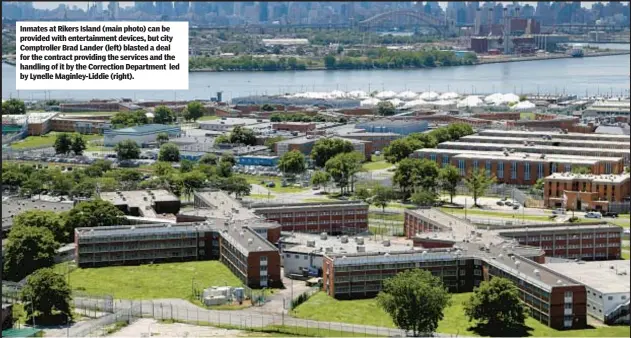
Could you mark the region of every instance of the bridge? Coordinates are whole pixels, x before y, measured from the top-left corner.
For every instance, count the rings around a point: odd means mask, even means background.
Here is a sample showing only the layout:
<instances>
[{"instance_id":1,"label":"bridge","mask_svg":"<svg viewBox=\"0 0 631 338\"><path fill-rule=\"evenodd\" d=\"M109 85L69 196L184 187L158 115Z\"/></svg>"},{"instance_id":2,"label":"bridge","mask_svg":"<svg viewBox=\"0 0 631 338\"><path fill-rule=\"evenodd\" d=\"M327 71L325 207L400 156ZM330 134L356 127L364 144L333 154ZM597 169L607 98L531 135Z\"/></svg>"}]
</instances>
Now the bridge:
<instances>
[{"instance_id":1,"label":"bridge","mask_svg":"<svg viewBox=\"0 0 631 338\"><path fill-rule=\"evenodd\" d=\"M370 18L358 22L358 27L364 30L368 30L376 26L394 28L411 28L428 27L433 29L441 35L454 34L456 25L453 20L449 20L439 17L432 16L421 12L410 10L394 10L378 14Z\"/></svg>"},{"instance_id":2,"label":"bridge","mask_svg":"<svg viewBox=\"0 0 631 338\"><path fill-rule=\"evenodd\" d=\"M602 25L594 24L572 23L566 24L556 24L549 26L542 26L542 31L547 30L557 33L586 33L590 31L603 31L608 33L613 32L621 32L627 29L629 29L629 25L617 24L610 24Z\"/></svg>"}]
</instances>

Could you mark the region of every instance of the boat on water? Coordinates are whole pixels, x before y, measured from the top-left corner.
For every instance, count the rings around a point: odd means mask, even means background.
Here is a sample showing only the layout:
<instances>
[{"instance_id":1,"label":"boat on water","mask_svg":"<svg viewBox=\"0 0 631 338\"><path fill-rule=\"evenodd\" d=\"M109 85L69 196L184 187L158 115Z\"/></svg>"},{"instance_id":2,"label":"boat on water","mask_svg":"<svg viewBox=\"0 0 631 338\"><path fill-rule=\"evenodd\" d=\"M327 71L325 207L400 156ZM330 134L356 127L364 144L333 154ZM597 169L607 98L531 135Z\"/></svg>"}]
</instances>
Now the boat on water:
<instances>
[{"instance_id":1,"label":"boat on water","mask_svg":"<svg viewBox=\"0 0 631 338\"><path fill-rule=\"evenodd\" d=\"M576 44L571 47L570 52L569 52L572 57L583 57L584 55L584 50L583 45L577 44Z\"/></svg>"}]
</instances>

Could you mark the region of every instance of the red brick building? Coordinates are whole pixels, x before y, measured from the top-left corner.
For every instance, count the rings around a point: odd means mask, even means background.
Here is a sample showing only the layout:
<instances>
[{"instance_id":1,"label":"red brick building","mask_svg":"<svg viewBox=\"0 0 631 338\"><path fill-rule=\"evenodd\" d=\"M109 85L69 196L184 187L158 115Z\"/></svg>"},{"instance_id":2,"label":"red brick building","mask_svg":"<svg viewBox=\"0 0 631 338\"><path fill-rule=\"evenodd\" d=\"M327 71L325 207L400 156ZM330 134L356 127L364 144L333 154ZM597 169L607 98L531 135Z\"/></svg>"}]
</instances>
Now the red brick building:
<instances>
[{"instance_id":1,"label":"red brick building","mask_svg":"<svg viewBox=\"0 0 631 338\"><path fill-rule=\"evenodd\" d=\"M272 124L272 130L289 131L294 131L302 133L306 133L316 129L316 124L308 122L280 122Z\"/></svg>"},{"instance_id":2,"label":"red brick building","mask_svg":"<svg viewBox=\"0 0 631 338\"><path fill-rule=\"evenodd\" d=\"M607 211L611 202L628 202L631 196L630 185L630 174L606 175L576 174L568 173L555 173L545 178L544 185L544 202L546 206L551 208L562 207L571 210L598 210Z\"/></svg>"}]
</instances>

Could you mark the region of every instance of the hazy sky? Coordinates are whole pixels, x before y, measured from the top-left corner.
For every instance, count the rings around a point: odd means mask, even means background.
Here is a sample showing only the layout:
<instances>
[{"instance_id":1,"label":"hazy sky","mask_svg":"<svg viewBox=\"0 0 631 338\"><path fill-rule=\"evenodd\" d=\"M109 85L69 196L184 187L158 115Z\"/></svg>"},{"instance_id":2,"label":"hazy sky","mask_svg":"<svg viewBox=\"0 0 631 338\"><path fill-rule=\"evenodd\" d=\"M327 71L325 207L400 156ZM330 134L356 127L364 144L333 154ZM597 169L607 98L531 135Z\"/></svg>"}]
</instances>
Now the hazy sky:
<instances>
[{"instance_id":1,"label":"hazy sky","mask_svg":"<svg viewBox=\"0 0 631 338\"><path fill-rule=\"evenodd\" d=\"M33 2L34 7L42 9L53 9L58 8L59 4L64 3L71 7L75 5L80 8L86 8L88 2L86 1L59 2L53 1L48 2ZM133 6L134 2L132 1L120 1L120 6L123 7ZM591 8L591 6L597 1L583 1L581 3L583 7ZM532 1L523 1L519 4L530 4L536 7L536 2ZM447 6L447 2L439 2L440 6L444 8ZM103 1L104 5L103 7L106 8L109 1ZM499 1L503 3L508 4L512 3L512 1ZM602 2L606 4L606 1ZM480 2L483 3L483 1Z\"/></svg>"}]
</instances>

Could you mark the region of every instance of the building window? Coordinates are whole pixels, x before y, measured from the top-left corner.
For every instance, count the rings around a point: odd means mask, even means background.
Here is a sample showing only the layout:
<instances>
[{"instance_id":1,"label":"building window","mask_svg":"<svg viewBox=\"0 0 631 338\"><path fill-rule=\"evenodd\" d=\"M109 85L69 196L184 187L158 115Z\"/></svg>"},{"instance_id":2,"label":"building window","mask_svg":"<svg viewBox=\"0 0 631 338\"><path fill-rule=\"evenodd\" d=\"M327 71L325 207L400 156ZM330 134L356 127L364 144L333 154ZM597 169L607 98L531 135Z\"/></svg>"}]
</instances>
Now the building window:
<instances>
[{"instance_id":1,"label":"building window","mask_svg":"<svg viewBox=\"0 0 631 338\"><path fill-rule=\"evenodd\" d=\"M571 291L567 291L566 290L565 295L566 298L571 297L573 296L573 292Z\"/></svg>"},{"instance_id":2,"label":"building window","mask_svg":"<svg viewBox=\"0 0 631 338\"><path fill-rule=\"evenodd\" d=\"M511 179L516 179L517 177L517 162L513 161L511 164Z\"/></svg>"},{"instance_id":3,"label":"building window","mask_svg":"<svg viewBox=\"0 0 631 338\"><path fill-rule=\"evenodd\" d=\"M430 160L436 162L436 154L430 154Z\"/></svg>"},{"instance_id":4,"label":"building window","mask_svg":"<svg viewBox=\"0 0 631 338\"><path fill-rule=\"evenodd\" d=\"M524 163L524 178L527 182L528 181L531 179L530 168L530 163Z\"/></svg>"},{"instance_id":5,"label":"building window","mask_svg":"<svg viewBox=\"0 0 631 338\"><path fill-rule=\"evenodd\" d=\"M445 167L448 165L449 165L449 156L445 155L443 155L442 160L442 166Z\"/></svg>"},{"instance_id":6,"label":"building window","mask_svg":"<svg viewBox=\"0 0 631 338\"><path fill-rule=\"evenodd\" d=\"M504 175L504 163L502 162L498 162L497 177L501 179L503 179Z\"/></svg>"},{"instance_id":7,"label":"building window","mask_svg":"<svg viewBox=\"0 0 631 338\"><path fill-rule=\"evenodd\" d=\"M489 176L491 175L491 161L486 161L486 175Z\"/></svg>"},{"instance_id":8,"label":"building window","mask_svg":"<svg viewBox=\"0 0 631 338\"><path fill-rule=\"evenodd\" d=\"M465 175L465 161L463 160L458 160L458 166L460 173L460 175Z\"/></svg>"},{"instance_id":9,"label":"building window","mask_svg":"<svg viewBox=\"0 0 631 338\"><path fill-rule=\"evenodd\" d=\"M537 178L542 178L544 175L544 167L543 163L539 163L538 165L537 172Z\"/></svg>"},{"instance_id":10,"label":"building window","mask_svg":"<svg viewBox=\"0 0 631 338\"><path fill-rule=\"evenodd\" d=\"M565 172L571 172L571 164L565 164Z\"/></svg>"},{"instance_id":11,"label":"building window","mask_svg":"<svg viewBox=\"0 0 631 338\"><path fill-rule=\"evenodd\" d=\"M610 174L612 172L611 163L605 163L605 174Z\"/></svg>"},{"instance_id":12,"label":"building window","mask_svg":"<svg viewBox=\"0 0 631 338\"><path fill-rule=\"evenodd\" d=\"M479 164L478 160L474 160L473 163L473 169L476 174L479 170Z\"/></svg>"},{"instance_id":13,"label":"building window","mask_svg":"<svg viewBox=\"0 0 631 338\"><path fill-rule=\"evenodd\" d=\"M553 173L557 172L557 165L556 163L552 163L551 168L551 172Z\"/></svg>"}]
</instances>

